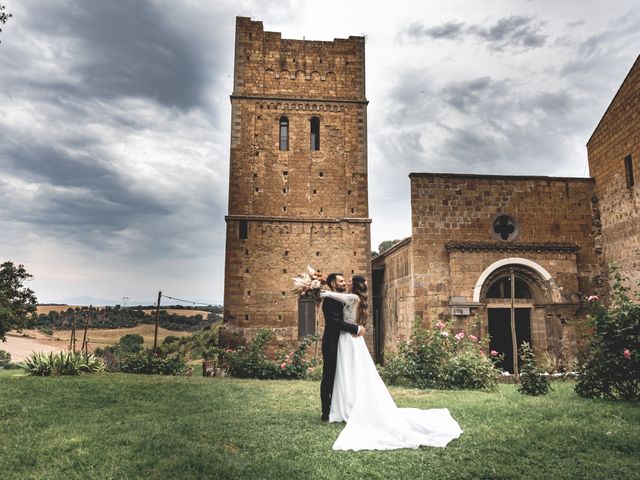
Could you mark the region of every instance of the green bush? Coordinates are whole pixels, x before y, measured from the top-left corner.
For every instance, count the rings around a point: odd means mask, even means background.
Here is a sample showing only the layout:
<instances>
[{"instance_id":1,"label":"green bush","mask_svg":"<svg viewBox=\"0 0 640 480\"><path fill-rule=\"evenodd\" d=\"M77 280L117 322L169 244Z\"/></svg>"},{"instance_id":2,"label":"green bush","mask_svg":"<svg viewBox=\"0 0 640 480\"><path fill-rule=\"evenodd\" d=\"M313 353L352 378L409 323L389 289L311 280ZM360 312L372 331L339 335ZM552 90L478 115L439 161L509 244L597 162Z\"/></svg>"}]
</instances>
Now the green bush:
<instances>
[{"instance_id":1,"label":"green bush","mask_svg":"<svg viewBox=\"0 0 640 480\"><path fill-rule=\"evenodd\" d=\"M279 378L302 379L306 379L310 368L315 369L319 365L315 358L307 359L307 351L309 347L317 342L319 338L315 333L307 336L301 341L296 349L285 353L281 353L278 359L279 365Z\"/></svg>"},{"instance_id":2,"label":"green bush","mask_svg":"<svg viewBox=\"0 0 640 480\"><path fill-rule=\"evenodd\" d=\"M25 369L28 375L36 376L75 375L104 371L105 365L103 361L92 354L85 355L79 352L66 352L51 353L34 353L25 360Z\"/></svg>"},{"instance_id":3,"label":"green bush","mask_svg":"<svg viewBox=\"0 0 640 480\"><path fill-rule=\"evenodd\" d=\"M4 368L7 365L11 363L11 354L3 350L0 350L0 368Z\"/></svg>"},{"instance_id":4,"label":"green bush","mask_svg":"<svg viewBox=\"0 0 640 480\"><path fill-rule=\"evenodd\" d=\"M613 287L612 303L606 306L595 296L589 297L588 301L590 310L589 318L591 333L587 343L588 347L580 361L578 372L579 376L574 390L581 396L592 398L617 398L627 400L640 400L640 304L632 302L630 288L624 285L628 281L620 272L616 265L610 265ZM635 297L640 299L640 292L635 292Z\"/></svg>"},{"instance_id":5,"label":"green bush","mask_svg":"<svg viewBox=\"0 0 640 480\"><path fill-rule=\"evenodd\" d=\"M422 327L420 320L416 318L410 341L400 343L397 353L387 356L384 367L379 368L382 378L389 384L422 388L491 390L495 388L500 373L495 367L493 362L485 353L488 346L488 339L480 341L473 335L461 330L455 333L450 325L439 322L430 329Z\"/></svg>"},{"instance_id":6,"label":"green bush","mask_svg":"<svg viewBox=\"0 0 640 480\"><path fill-rule=\"evenodd\" d=\"M119 366L119 370L124 373L147 374L176 375L181 375L186 373L187 367L184 356L179 353L173 353L164 355L160 354L154 354L151 349L145 349L140 351L123 355L120 359Z\"/></svg>"},{"instance_id":7,"label":"green bush","mask_svg":"<svg viewBox=\"0 0 640 480\"><path fill-rule=\"evenodd\" d=\"M226 371L228 375L240 378L272 379L277 378L279 374L277 365L273 362L268 360L265 353L265 349L271 338L272 334L271 330L264 328L257 331L256 337L246 346L240 347L235 350L227 349L224 353L224 359L227 365Z\"/></svg>"},{"instance_id":8,"label":"green bush","mask_svg":"<svg viewBox=\"0 0 640 480\"><path fill-rule=\"evenodd\" d=\"M144 343L144 338L142 335L133 333L135 334L128 334L121 337L118 343L120 348L123 353L135 353L141 350Z\"/></svg>"},{"instance_id":9,"label":"green bush","mask_svg":"<svg viewBox=\"0 0 640 480\"><path fill-rule=\"evenodd\" d=\"M520 383L517 388L520 393L535 396L547 394L550 389L550 382L548 376L544 376L537 365L533 351L527 342L522 342L520 350L520 357L522 360L522 364L520 368Z\"/></svg>"},{"instance_id":10,"label":"green bush","mask_svg":"<svg viewBox=\"0 0 640 480\"><path fill-rule=\"evenodd\" d=\"M317 335L309 335L293 350L288 350L280 353L275 361L269 360L264 352L272 336L272 331L268 329L260 329L254 340L247 345L236 349L228 349L221 352L221 359L226 366L227 375L242 378L273 379L306 379L310 369L312 376L317 377L318 363L315 358L307 359L307 348L319 340Z\"/></svg>"}]
</instances>

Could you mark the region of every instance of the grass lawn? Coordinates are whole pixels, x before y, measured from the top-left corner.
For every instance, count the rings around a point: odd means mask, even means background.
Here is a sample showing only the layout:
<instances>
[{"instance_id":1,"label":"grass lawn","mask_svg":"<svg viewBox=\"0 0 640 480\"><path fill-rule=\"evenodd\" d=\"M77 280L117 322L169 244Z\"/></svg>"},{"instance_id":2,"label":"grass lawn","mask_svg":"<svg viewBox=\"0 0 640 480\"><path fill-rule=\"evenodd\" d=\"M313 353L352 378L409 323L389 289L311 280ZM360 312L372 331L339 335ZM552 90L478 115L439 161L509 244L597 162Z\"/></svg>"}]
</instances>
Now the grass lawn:
<instances>
[{"instance_id":1,"label":"grass lawn","mask_svg":"<svg viewBox=\"0 0 640 480\"><path fill-rule=\"evenodd\" d=\"M554 383L555 391L540 399L519 395L513 385L503 385L494 393L390 389L398 405L424 408L448 407L465 432L445 449L428 448L378 452L335 452L330 449L343 426L319 422L319 383L303 381L260 381L223 378L140 376L117 374L54 378L34 378L15 375L20 371L0 371L0 471L3 479L138 479L172 478L181 479L415 479L640 479L640 404L582 399L573 393L573 383Z\"/></svg>"}]
</instances>

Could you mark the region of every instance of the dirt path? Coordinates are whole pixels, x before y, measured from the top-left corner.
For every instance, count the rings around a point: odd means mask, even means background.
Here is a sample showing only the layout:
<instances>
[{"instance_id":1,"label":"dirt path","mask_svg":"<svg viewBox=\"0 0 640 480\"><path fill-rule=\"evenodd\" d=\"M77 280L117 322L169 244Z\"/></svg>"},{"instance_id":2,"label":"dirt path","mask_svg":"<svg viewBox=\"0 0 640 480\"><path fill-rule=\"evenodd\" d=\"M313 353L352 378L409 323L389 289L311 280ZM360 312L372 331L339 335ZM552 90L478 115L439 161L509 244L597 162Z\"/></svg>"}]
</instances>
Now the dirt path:
<instances>
[{"instance_id":1,"label":"dirt path","mask_svg":"<svg viewBox=\"0 0 640 480\"><path fill-rule=\"evenodd\" d=\"M67 350L67 344L63 342L55 342L61 345L52 344L51 340L44 344L40 338L32 338L24 337L19 334L9 332L6 336L7 342L0 342L0 349L10 353L12 362L22 361L34 352L58 352ZM25 331L26 334L32 335L31 331ZM45 335L38 334L43 337Z\"/></svg>"}]
</instances>

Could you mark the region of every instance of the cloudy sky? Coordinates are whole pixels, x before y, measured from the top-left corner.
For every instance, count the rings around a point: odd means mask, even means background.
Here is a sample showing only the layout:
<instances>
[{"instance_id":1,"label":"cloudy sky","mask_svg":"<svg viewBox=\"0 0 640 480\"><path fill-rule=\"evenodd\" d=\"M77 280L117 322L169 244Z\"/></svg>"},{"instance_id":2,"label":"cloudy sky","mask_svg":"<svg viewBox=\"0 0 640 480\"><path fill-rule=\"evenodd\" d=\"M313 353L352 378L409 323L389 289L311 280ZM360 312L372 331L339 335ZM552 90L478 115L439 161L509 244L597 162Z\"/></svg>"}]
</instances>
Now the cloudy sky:
<instances>
[{"instance_id":1,"label":"cloudy sky","mask_svg":"<svg viewBox=\"0 0 640 480\"><path fill-rule=\"evenodd\" d=\"M539 0L299 1L109 0L0 0L13 15L0 34L0 259L23 263L35 277L30 285L43 303L83 295L101 298L152 300L158 290L176 297L220 302L223 296L224 240L228 177L230 102L232 85L235 15L263 21L266 30L282 32L284 38L323 40L366 34L370 208L373 244L410 235L409 172L433 172L573 176L588 176L585 144L640 51L640 0Z\"/></svg>"}]
</instances>

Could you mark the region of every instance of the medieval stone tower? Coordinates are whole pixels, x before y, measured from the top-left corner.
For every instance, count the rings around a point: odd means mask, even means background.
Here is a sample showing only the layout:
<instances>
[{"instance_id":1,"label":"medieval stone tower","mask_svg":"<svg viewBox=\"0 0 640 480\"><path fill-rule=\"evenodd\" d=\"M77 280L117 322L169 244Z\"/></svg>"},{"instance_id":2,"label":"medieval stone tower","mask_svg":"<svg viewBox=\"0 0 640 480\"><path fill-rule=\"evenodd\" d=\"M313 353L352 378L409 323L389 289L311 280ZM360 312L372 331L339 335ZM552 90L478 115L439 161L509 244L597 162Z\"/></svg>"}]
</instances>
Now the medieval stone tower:
<instances>
[{"instance_id":1,"label":"medieval stone tower","mask_svg":"<svg viewBox=\"0 0 640 480\"><path fill-rule=\"evenodd\" d=\"M340 271L348 278L354 272L371 279L370 221L368 217L367 168L367 101L365 95L365 38L353 37L331 41L283 40L280 33L264 31L262 23L238 16L236 26L234 84L232 96L229 201L227 222L224 306L225 327L220 336L252 337L260 326L273 328L279 341L294 341L322 326L324 320L315 318L315 309L291 294L292 279L310 264L325 273Z\"/></svg>"}]
</instances>

